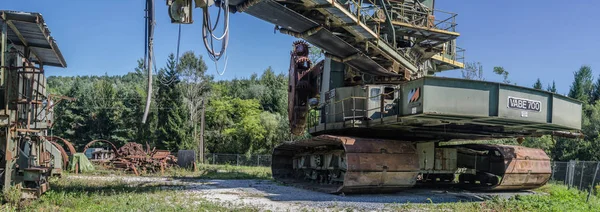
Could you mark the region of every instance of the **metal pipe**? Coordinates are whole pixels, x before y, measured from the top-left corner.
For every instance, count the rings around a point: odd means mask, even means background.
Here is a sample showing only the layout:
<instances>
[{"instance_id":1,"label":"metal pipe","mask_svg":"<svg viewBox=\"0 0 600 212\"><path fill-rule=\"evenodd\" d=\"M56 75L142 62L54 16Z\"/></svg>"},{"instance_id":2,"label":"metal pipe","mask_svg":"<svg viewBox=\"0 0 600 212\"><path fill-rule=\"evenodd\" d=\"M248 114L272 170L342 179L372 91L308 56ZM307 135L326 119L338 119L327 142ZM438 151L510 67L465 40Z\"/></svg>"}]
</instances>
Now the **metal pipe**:
<instances>
[{"instance_id":1,"label":"metal pipe","mask_svg":"<svg viewBox=\"0 0 600 212\"><path fill-rule=\"evenodd\" d=\"M0 63L1 69L0 86L4 87L5 94L5 99L8 99L7 84L6 86L5 82L7 75L7 68L8 64L6 64L6 54L8 42L7 41L7 24L5 21L2 26L2 30L0 48ZM5 104L5 114L8 110L8 104Z\"/></svg>"},{"instance_id":2,"label":"metal pipe","mask_svg":"<svg viewBox=\"0 0 600 212\"><path fill-rule=\"evenodd\" d=\"M397 47L396 42L396 37L394 27L392 23L392 18L383 0L378 0L378 2L381 6L385 14L386 18L386 23L388 26L389 27L388 30L392 38L392 44L394 49L398 48Z\"/></svg>"},{"instance_id":3,"label":"metal pipe","mask_svg":"<svg viewBox=\"0 0 600 212\"><path fill-rule=\"evenodd\" d=\"M148 35L148 58L147 63L148 83L146 103L144 113L142 119L142 123L146 124L148 114L150 109L151 100L152 94L152 66L153 48L153 44L154 12L154 0L146 0L147 17Z\"/></svg>"}]
</instances>

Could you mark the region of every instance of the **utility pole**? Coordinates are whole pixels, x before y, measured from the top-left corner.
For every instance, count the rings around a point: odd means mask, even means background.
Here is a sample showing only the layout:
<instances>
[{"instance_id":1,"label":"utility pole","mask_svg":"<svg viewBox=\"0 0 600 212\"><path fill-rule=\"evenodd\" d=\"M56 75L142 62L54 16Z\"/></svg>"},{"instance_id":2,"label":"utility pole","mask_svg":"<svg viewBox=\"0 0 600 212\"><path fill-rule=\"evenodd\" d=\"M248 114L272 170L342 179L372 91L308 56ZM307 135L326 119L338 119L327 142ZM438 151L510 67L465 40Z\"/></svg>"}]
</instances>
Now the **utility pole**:
<instances>
[{"instance_id":1,"label":"utility pole","mask_svg":"<svg viewBox=\"0 0 600 212\"><path fill-rule=\"evenodd\" d=\"M204 97L202 97L201 114L200 138L199 143L199 149L200 163L204 163L204 139L205 113L205 101Z\"/></svg>"}]
</instances>

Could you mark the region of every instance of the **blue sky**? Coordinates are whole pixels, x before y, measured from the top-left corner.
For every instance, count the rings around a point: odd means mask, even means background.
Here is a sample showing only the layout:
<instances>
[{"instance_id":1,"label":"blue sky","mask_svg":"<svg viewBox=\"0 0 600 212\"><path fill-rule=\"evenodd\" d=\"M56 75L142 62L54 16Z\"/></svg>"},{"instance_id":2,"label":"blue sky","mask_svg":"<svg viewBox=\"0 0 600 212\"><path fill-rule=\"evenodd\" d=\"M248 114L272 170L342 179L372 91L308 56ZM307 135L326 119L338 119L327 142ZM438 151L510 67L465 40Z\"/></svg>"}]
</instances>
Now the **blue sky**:
<instances>
[{"instance_id":1,"label":"blue sky","mask_svg":"<svg viewBox=\"0 0 600 212\"><path fill-rule=\"evenodd\" d=\"M466 61L483 63L486 80L501 81L500 77L493 74L493 66L502 66L510 73L509 78L520 86L531 86L538 77L546 84L556 81L559 93L567 93L573 78L573 73L582 65L590 65L593 70L600 69L600 38L600 23L600 1L520 1L514 0L492 1L453 0L455 1L436 1L436 9L458 13L456 30L461 33L458 44L467 50ZM136 60L143 57L144 37L144 0L52 0L4 0L0 9L42 13L68 64L67 69L47 68L49 75L112 75L128 73L136 67ZM276 72L287 72L291 45L295 38L281 34L274 34L273 25L246 14L231 14L229 61L227 71L223 76L216 76L217 79L229 79L237 77L246 77L253 73L260 73L270 65ZM157 66L164 66L167 55L176 51L177 25L170 23L164 0L156 0L156 19L155 46ZM190 50L206 56L201 37L201 10L194 9L195 24L182 26L181 52ZM460 77L460 70L446 71L440 76ZM210 67L209 73L216 75L216 70L208 58L204 56ZM595 77L600 73L595 71Z\"/></svg>"}]
</instances>

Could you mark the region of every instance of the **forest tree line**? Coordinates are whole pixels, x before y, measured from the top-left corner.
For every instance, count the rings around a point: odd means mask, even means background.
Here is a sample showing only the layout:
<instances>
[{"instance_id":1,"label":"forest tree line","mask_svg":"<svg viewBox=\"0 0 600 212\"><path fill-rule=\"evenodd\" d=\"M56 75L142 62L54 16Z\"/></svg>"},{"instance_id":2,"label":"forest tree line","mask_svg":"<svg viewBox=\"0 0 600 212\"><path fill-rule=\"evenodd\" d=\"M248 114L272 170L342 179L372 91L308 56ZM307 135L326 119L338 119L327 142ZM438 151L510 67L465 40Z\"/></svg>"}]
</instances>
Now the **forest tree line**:
<instances>
[{"instance_id":1,"label":"forest tree line","mask_svg":"<svg viewBox=\"0 0 600 212\"><path fill-rule=\"evenodd\" d=\"M201 120L202 108L205 107L205 117L204 146L207 153L227 153L270 154L271 149L280 142L297 138L290 135L287 116L287 87L288 79L285 74L277 73L269 67L260 75L252 74L249 78L217 81L207 73L207 67L202 57L191 52L185 52L177 62L172 53L166 63L154 73L151 109L146 124L141 123L146 97L147 75L143 70L143 61L138 61L138 66L134 71L121 76L80 76L68 77L52 76L47 78L51 93L76 98L73 102L63 101L55 106L55 123L50 133L73 142L80 151L86 143L95 139L106 139L120 146L127 142L148 143L150 146L175 152L180 149L198 149L201 132Z\"/></svg>"},{"instance_id":2,"label":"forest tree line","mask_svg":"<svg viewBox=\"0 0 600 212\"><path fill-rule=\"evenodd\" d=\"M68 77L52 76L48 78L50 93L77 98L71 102L62 102L55 107L55 124L51 130L51 134L68 139L80 149L88 142L95 139L107 139L119 146L127 142L136 142L175 152L180 149L198 149L200 135L202 107L205 109L205 123L204 140L206 153L269 154L273 147L284 141L300 139L290 134L287 115L287 91L288 77L283 70L274 71L269 66L261 75L253 74L248 78L217 81L207 73L207 67L202 57L191 52L185 52L177 62L172 53L166 63L154 73L151 110L146 124L141 123L146 95L147 76L143 70L143 61L138 61L138 66L134 71L121 76L76 76ZM600 160L600 76L594 81L590 66L583 66L574 72L574 79L568 93L569 97L583 101L582 131L585 135L585 139L570 139L546 136L539 138L526 138L523 145L543 149L555 160ZM467 63L462 78L484 80L482 64L478 63ZM538 79L531 87L557 93L555 82L545 85ZM501 76L504 83L510 83L509 72L502 67L494 67L493 72ZM516 144L516 139L504 139L490 142Z\"/></svg>"}]
</instances>

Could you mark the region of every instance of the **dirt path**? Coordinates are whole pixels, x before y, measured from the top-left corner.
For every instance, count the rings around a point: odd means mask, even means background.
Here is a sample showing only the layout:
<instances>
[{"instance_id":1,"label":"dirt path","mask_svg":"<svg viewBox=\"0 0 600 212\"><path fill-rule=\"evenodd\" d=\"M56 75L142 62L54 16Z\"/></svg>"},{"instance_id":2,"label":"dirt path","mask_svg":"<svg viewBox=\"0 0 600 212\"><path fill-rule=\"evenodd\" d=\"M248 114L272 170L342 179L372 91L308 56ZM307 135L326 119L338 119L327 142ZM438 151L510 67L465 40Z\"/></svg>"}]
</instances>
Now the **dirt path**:
<instances>
[{"instance_id":1,"label":"dirt path","mask_svg":"<svg viewBox=\"0 0 600 212\"><path fill-rule=\"evenodd\" d=\"M410 189L403 192L391 194L349 195L345 196L326 194L293 187L280 185L275 182L267 180L217 180L183 179L148 177L110 176L68 176L70 178L113 181L118 179L131 184L160 183L168 189L176 189L182 192L181 198L191 195L198 195L208 200L219 203L225 206L238 206L251 207L263 210L280 211L286 211L313 210L317 211L340 210L347 208L355 210L384 210L395 204L410 203L436 203L466 201L480 201L496 195L507 198L516 194L531 194L531 192L493 193L477 193L461 191L452 191L425 189Z\"/></svg>"}]
</instances>

